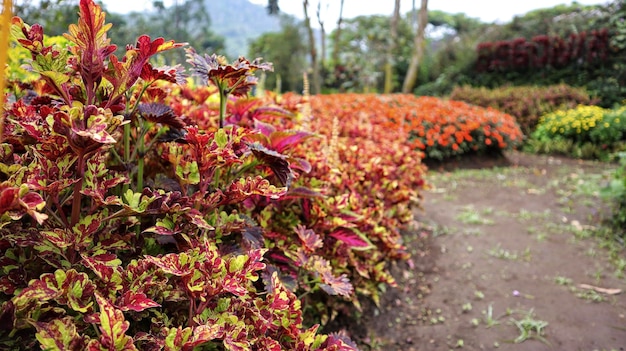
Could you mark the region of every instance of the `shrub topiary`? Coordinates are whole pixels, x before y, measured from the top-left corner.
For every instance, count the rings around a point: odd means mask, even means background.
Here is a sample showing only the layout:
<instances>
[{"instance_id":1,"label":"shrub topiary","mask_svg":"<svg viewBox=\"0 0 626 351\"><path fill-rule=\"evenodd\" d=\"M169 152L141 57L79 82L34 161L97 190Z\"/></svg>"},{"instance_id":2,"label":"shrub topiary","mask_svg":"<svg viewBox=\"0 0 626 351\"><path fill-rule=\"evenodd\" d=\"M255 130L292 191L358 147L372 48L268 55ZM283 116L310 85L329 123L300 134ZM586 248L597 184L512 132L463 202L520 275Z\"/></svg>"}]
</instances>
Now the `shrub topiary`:
<instances>
[{"instance_id":1,"label":"shrub topiary","mask_svg":"<svg viewBox=\"0 0 626 351\"><path fill-rule=\"evenodd\" d=\"M563 84L543 87L535 86L509 86L492 89L481 87L464 86L455 88L450 95L450 99L462 101L478 106L491 107L509 114L515 117L525 135L530 135L534 130L540 116L561 109L573 108L580 104L591 105L595 102L583 88L576 88Z\"/></svg>"}]
</instances>

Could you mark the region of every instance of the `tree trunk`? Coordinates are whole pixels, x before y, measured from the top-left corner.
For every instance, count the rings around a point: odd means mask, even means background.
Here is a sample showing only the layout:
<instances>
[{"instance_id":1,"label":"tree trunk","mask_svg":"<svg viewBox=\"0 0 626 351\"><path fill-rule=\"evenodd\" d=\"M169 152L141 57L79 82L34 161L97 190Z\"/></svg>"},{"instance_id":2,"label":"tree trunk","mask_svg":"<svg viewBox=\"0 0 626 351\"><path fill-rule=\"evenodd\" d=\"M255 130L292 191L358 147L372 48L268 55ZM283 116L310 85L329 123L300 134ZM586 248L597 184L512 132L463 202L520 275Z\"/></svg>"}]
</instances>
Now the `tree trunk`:
<instances>
[{"instance_id":1,"label":"tree trunk","mask_svg":"<svg viewBox=\"0 0 626 351\"><path fill-rule=\"evenodd\" d=\"M395 0L394 12L391 18L390 27L390 35L389 42L387 50L387 56L385 68L385 72L384 93L387 94L391 93L393 90L393 78L394 72L393 68L394 64L394 58L393 54L397 45L398 29L398 25L400 14L400 6L401 0Z\"/></svg>"},{"instance_id":2,"label":"tree trunk","mask_svg":"<svg viewBox=\"0 0 626 351\"><path fill-rule=\"evenodd\" d=\"M343 16L344 0L341 0L340 4L340 8L339 17L337 21L337 28L335 29L334 36L334 41L332 57L332 64L336 66L339 62L339 43L341 31L341 27L343 20Z\"/></svg>"},{"instance_id":3,"label":"tree trunk","mask_svg":"<svg viewBox=\"0 0 626 351\"><path fill-rule=\"evenodd\" d=\"M421 7L419 11L418 26L416 34L414 38L414 43L413 52L409 66L408 71L403 84L402 91L404 93L411 93L416 83L419 69L419 66L424 55L424 34L428 19L428 12L427 8L428 0L421 0Z\"/></svg>"},{"instance_id":4,"label":"tree trunk","mask_svg":"<svg viewBox=\"0 0 626 351\"><path fill-rule=\"evenodd\" d=\"M325 64L326 52L326 33L324 25L324 23L321 18L321 7L322 1L320 0L318 3L316 15L317 15L318 24L320 25L321 35L321 54L319 60L319 64L321 68L323 68Z\"/></svg>"},{"instance_id":5,"label":"tree trunk","mask_svg":"<svg viewBox=\"0 0 626 351\"><path fill-rule=\"evenodd\" d=\"M312 72L313 94L318 94L321 90L321 86L319 70L319 66L317 56L317 51L314 33L311 25L311 21L310 17L308 13L309 0L303 0L303 5L305 20L305 25L308 33L309 41L309 48L311 64Z\"/></svg>"}]
</instances>

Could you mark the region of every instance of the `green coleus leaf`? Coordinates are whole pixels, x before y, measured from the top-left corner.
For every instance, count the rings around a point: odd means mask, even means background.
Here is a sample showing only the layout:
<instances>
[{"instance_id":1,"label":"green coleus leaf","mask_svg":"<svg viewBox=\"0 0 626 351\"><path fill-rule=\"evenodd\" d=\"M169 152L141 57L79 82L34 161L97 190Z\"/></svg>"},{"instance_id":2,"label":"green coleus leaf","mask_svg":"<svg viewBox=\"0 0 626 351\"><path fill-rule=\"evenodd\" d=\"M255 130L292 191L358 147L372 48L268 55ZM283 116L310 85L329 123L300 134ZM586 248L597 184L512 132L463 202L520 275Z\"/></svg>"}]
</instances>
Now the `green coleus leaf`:
<instances>
[{"instance_id":1,"label":"green coleus leaf","mask_svg":"<svg viewBox=\"0 0 626 351\"><path fill-rule=\"evenodd\" d=\"M56 228L50 231L41 231L41 235L43 239L48 241L59 249L64 250L70 247L78 250L87 248L92 243L95 233L99 230L101 223L99 214L83 216L80 220L71 230L67 229Z\"/></svg>"},{"instance_id":2,"label":"green coleus leaf","mask_svg":"<svg viewBox=\"0 0 626 351\"><path fill-rule=\"evenodd\" d=\"M60 351L69 350L84 350L86 345L86 337L82 336L78 333L72 317L67 316L63 318L54 319L47 323L41 322L37 322L35 326L37 330L36 337L40 344L42 350L56 350Z\"/></svg>"},{"instance_id":3,"label":"green coleus leaf","mask_svg":"<svg viewBox=\"0 0 626 351\"><path fill-rule=\"evenodd\" d=\"M121 260L116 255L108 253L93 256L81 255L84 264L92 270L96 275L99 278L104 282L109 290L113 292L121 290L123 288L122 281L122 277Z\"/></svg>"},{"instance_id":4,"label":"green coleus leaf","mask_svg":"<svg viewBox=\"0 0 626 351\"><path fill-rule=\"evenodd\" d=\"M73 236L71 231L69 230L58 228L53 229L55 230L49 231L41 231L41 236L52 244L61 249L65 249L73 245Z\"/></svg>"},{"instance_id":5,"label":"green coleus leaf","mask_svg":"<svg viewBox=\"0 0 626 351\"><path fill-rule=\"evenodd\" d=\"M121 199L115 195L111 195L111 190L120 184L128 183L128 178L110 170L107 166L106 153L97 153L87 161L87 169L84 176L84 187L81 192L85 195L94 198L98 204L105 205L122 205Z\"/></svg>"},{"instance_id":6,"label":"green coleus leaf","mask_svg":"<svg viewBox=\"0 0 626 351\"><path fill-rule=\"evenodd\" d=\"M123 116L113 116L110 110L99 109L98 111L91 111L88 113L92 113L87 120L87 127L83 128L77 125L73 125L72 130L74 133L84 138L88 138L97 143L104 144L113 144L117 142L115 138L111 135L114 130L114 128L122 124ZM85 109L86 113L90 109Z\"/></svg>"},{"instance_id":7,"label":"green coleus leaf","mask_svg":"<svg viewBox=\"0 0 626 351\"><path fill-rule=\"evenodd\" d=\"M145 233L153 233L161 235L174 235L181 232L181 229L177 225L175 221L178 216L174 215L175 216L167 216L163 218L156 221L155 225L151 227L144 230Z\"/></svg>"},{"instance_id":8,"label":"green coleus leaf","mask_svg":"<svg viewBox=\"0 0 626 351\"><path fill-rule=\"evenodd\" d=\"M83 249L88 247L92 242L94 237L99 230L101 226L101 219L103 213L99 212L93 215L88 215L81 217L79 221L72 229L73 235L75 239L74 244L75 249Z\"/></svg>"},{"instance_id":9,"label":"green coleus leaf","mask_svg":"<svg viewBox=\"0 0 626 351\"><path fill-rule=\"evenodd\" d=\"M200 175L197 162L196 161L186 162L183 164L176 164L176 174L178 178L182 180L187 184L198 184L200 181Z\"/></svg>"},{"instance_id":10,"label":"green coleus leaf","mask_svg":"<svg viewBox=\"0 0 626 351\"><path fill-rule=\"evenodd\" d=\"M228 137L224 129L220 129L215 133L214 138L214 139L219 148L223 148L227 146L228 142Z\"/></svg>"},{"instance_id":11,"label":"green coleus leaf","mask_svg":"<svg viewBox=\"0 0 626 351\"><path fill-rule=\"evenodd\" d=\"M20 294L13 299L16 309L24 308L34 301L38 304L42 304L47 301L53 300L62 305L66 305L75 311L82 313L86 313L91 310L93 304L92 297L95 290L95 286L85 273L80 273L73 269L66 270L59 269L52 273L44 273L39 279L31 281L28 287L21 291Z\"/></svg>"},{"instance_id":12,"label":"green coleus leaf","mask_svg":"<svg viewBox=\"0 0 626 351\"><path fill-rule=\"evenodd\" d=\"M146 260L154 264L166 273L178 276L185 276L194 273L196 263L202 262L205 258L200 255L195 251L189 251L187 252L168 254L160 257L146 256Z\"/></svg>"},{"instance_id":13,"label":"green coleus leaf","mask_svg":"<svg viewBox=\"0 0 626 351\"><path fill-rule=\"evenodd\" d=\"M126 335L126 331L128 331L130 324L125 318L123 312L115 307L105 298L98 293L95 293L96 300L100 308L99 316L101 336L98 341L94 341L89 344L90 349L97 350L117 351L136 350L133 340L130 336Z\"/></svg>"},{"instance_id":14,"label":"green coleus leaf","mask_svg":"<svg viewBox=\"0 0 626 351\"><path fill-rule=\"evenodd\" d=\"M43 76L48 77L55 85L60 87L63 84L67 82L70 78L68 74L64 72L60 72L47 70L43 70L43 66L41 58L51 56L50 54L45 56L38 56L36 61L37 65L33 64L33 68L37 71ZM44 64L49 63L47 59Z\"/></svg>"},{"instance_id":15,"label":"green coleus leaf","mask_svg":"<svg viewBox=\"0 0 626 351\"><path fill-rule=\"evenodd\" d=\"M149 197L145 196L141 193L135 193L132 189L128 189L123 195L124 207L133 211L137 213L142 213L149 207L150 203L154 201L156 197Z\"/></svg>"},{"instance_id":16,"label":"green coleus leaf","mask_svg":"<svg viewBox=\"0 0 626 351\"><path fill-rule=\"evenodd\" d=\"M164 351L192 350L196 347L209 342L223 335L223 330L221 326L216 324L210 325L200 325L193 328L188 327L183 329L181 327L175 328L171 328L167 331L167 335L165 339L165 344Z\"/></svg>"}]
</instances>

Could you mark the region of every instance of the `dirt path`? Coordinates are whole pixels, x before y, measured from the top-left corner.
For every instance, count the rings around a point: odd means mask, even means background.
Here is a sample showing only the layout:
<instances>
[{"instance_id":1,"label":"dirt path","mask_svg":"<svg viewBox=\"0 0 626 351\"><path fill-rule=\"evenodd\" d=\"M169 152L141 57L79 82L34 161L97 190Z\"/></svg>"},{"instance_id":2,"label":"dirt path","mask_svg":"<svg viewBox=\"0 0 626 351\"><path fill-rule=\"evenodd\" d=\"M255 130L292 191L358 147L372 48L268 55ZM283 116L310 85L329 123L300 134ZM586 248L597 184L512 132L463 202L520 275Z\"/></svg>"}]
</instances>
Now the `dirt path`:
<instances>
[{"instance_id":1,"label":"dirt path","mask_svg":"<svg viewBox=\"0 0 626 351\"><path fill-rule=\"evenodd\" d=\"M434 187L424 195L424 211L417 213L421 228L406 239L413 256L412 262L393 268L400 287L388 291L381 306L365 311L355 331L365 350L580 350L626 350L626 292L593 290L597 288L626 290L626 256L615 243L592 236L607 208L598 196L599 187L608 177L610 165L513 153L506 156L507 167L490 168L493 164L476 164L481 168L474 170L460 169L450 172L435 169L429 172L429 181Z\"/></svg>"}]
</instances>

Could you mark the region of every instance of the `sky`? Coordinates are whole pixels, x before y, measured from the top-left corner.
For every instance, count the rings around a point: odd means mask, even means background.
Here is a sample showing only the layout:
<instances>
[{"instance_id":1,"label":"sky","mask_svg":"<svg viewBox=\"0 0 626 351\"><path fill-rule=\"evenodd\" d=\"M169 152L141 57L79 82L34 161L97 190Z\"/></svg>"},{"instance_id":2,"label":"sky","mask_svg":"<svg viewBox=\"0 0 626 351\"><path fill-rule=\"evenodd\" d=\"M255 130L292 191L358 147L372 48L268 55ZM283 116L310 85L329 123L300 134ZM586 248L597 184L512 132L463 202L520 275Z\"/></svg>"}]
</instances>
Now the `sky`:
<instances>
[{"instance_id":1,"label":"sky","mask_svg":"<svg viewBox=\"0 0 626 351\"><path fill-rule=\"evenodd\" d=\"M470 17L478 18L485 22L495 22L502 23L507 22L517 15L521 15L536 9L552 7L561 4L570 4L574 1L560 0L523 0L519 1L505 0L430 0L428 6L430 10L439 10L450 13L464 13ZM385 14L391 15L393 11L394 0L344 0L344 18L350 18L362 15ZM103 0L109 11L123 13L134 11L140 11L149 6L152 0ZM340 0L322 0L321 12L326 28L333 28L338 18ZM303 17L302 0L279 0L279 5L282 11L300 18ZM607 4L610 0L577 0L578 3L587 5L596 4ZM411 9L413 0L401 0L401 13L405 13ZM311 8L308 13L313 17L319 0L309 0ZM267 0L248 0L255 3L267 5ZM416 6L420 6L421 0L415 0ZM318 21L312 21L315 26Z\"/></svg>"}]
</instances>

